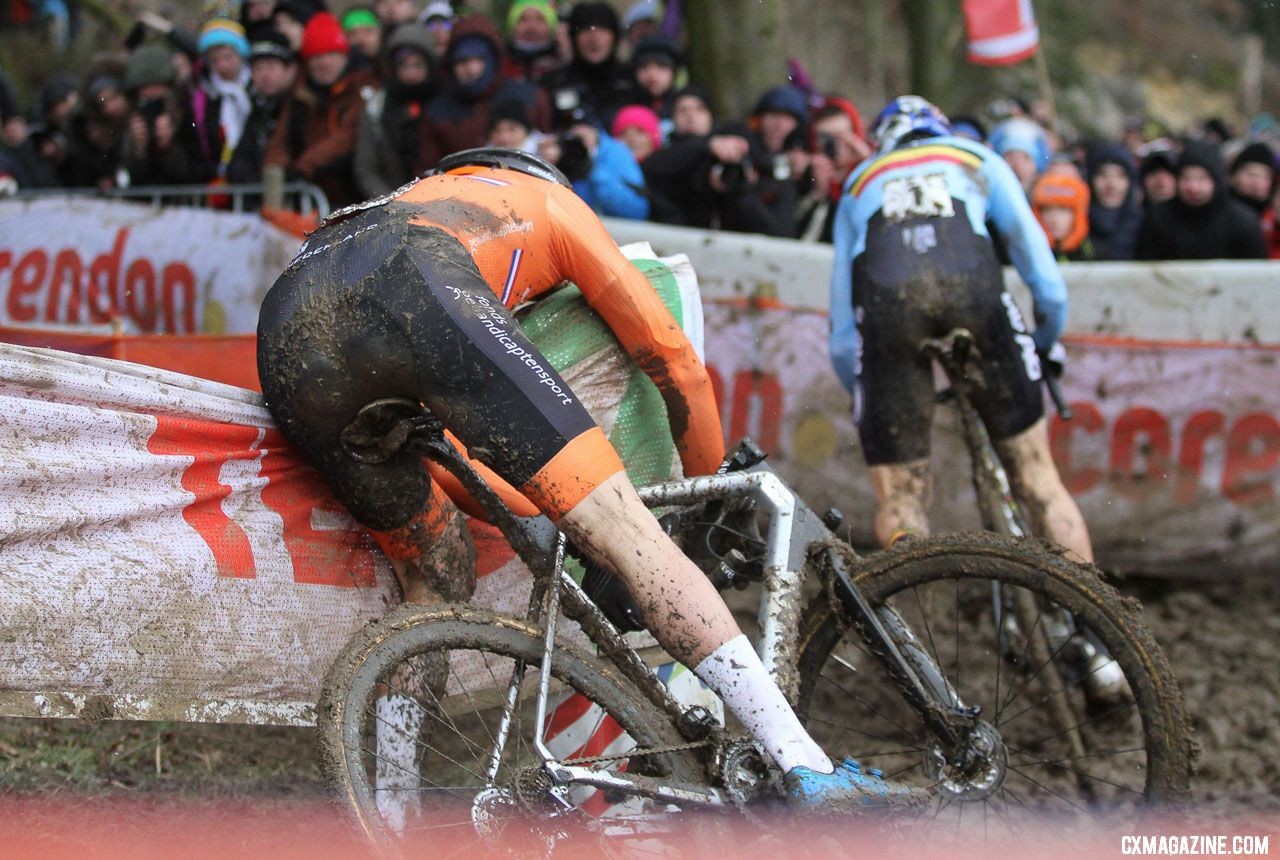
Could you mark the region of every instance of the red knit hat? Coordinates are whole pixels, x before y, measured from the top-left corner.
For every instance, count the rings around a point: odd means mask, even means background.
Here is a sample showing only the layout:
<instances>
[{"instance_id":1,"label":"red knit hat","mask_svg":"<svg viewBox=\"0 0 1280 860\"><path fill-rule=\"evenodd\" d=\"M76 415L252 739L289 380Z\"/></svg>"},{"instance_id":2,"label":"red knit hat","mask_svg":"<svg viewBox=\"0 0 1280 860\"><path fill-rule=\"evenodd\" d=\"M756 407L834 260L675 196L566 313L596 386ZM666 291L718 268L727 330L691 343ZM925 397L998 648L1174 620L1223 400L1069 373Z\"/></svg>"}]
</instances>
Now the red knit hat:
<instances>
[{"instance_id":1,"label":"red knit hat","mask_svg":"<svg viewBox=\"0 0 1280 860\"><path fill-rule=\"evenodd\" d=\"M306 23L303 34L300 53L304 60L327 53L349 53L349 42L337 17L328 12L321 12L312 16Z\"/></svg>"}]
</instances>

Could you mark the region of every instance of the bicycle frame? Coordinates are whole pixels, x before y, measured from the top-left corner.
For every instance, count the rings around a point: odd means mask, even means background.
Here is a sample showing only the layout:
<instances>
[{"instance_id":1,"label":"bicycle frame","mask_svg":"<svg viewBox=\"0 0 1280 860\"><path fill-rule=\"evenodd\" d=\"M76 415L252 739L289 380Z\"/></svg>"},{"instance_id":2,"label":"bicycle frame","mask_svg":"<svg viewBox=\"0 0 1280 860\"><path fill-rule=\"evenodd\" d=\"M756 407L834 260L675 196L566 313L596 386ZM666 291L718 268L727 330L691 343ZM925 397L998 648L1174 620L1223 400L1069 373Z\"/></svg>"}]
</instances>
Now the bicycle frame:
<instances>
[{"instance_id":1,"label":"bicycle frame","mask_svg":"<svg viewBox=\"0 0 1280 860\"><path fill-rule=\"evenodd\" d=\"M727 792L710 785L682 785L641 775L612 773L559 762L547 747L544 735L550 691L550 667L560 611L572 618L643 696L665 712L684 737L692 742L714 741L721 731L703 708L684 709L563 567L567 540L545 517L517 518L443 435L440 422L428 413L411 417L407 437L414 446L453 473L501 531L535 574L527 617L545 629L536 707L535 749L554 784L553 796L571 785L587 785L679 804L716 807L731 802ZM748 468L639 488L639 495L649 508L749 498L768 516L759 618L762 633L759 652L766 669L793 702L799 690L798 636L805 566L815 551L837 540L818 516L793 493L760 456ZM977 713L964 707L922 649L911 648L915 638L891 609L873 611L857 590L841 560L828 548L820 557L834 589L853 621L912 706L922 715L936 736L949 746L961 743L964 725L971 725ZM487 764L487 779L495 779L518 701L526 666L517 662L504 699L504 710ZM895 643L895 634L913 653L909 656Z\"/></svg>"}]
</instances>

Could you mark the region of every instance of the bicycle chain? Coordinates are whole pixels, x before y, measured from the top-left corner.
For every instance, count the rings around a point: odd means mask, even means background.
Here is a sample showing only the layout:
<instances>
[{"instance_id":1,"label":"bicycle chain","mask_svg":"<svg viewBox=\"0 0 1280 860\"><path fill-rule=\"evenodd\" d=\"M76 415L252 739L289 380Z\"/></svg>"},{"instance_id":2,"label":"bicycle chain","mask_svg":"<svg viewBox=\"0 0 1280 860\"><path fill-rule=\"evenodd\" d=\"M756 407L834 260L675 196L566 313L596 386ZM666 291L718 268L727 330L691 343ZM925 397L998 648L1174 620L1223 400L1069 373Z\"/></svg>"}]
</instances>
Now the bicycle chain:
<instances>
[{"instance_id":1,"label":"bicycle chain","mask_svg":"<svg viewBox=\"0 0 1280 860\"><path fill-rule=\"evenodd\" d=\"M664 747L636 749L626 752L573 759L561 763L568 765L588 764L603 761L626 759L641 756L657 755L706 747L712 745L713 741L705 739L698 741Z\"/></svg>"}]
</instances>

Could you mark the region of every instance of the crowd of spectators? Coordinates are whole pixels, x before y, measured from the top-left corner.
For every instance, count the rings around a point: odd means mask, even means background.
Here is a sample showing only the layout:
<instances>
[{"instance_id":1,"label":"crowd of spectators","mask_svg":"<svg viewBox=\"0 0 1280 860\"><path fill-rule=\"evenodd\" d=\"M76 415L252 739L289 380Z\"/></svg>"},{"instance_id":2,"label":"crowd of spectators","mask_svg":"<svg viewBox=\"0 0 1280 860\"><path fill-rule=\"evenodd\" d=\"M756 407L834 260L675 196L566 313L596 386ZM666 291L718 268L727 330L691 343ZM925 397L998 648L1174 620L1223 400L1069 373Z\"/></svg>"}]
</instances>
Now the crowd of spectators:
<instances>
[{"instance_id":1,"label":"crowd of spectators","mask_svg":"<svg viewBox=\"0 0 1280 860\"><path fill-rule=\"evenodd\" d=\"M0 78L0 187L94 187L257 182L270 170L320 186L334 208L389 192L457 150L484 145L510 146L539 154L561 167L580 195L602 215L829 242L843 181L873 150L862 116L849 99L817 92L801 74L764 91L747 118L722 117L710 93L689 81L677 28L654 0L637 0L620 16L609 3L513 0L502 22L481 14L459 14L444 0L379 0L331 12L322 0L241 0L234 13L208 20L193 34L145 13L119 54L100 58L81 77L61 73L48 81L27 112ZM1057 255L1065 260L1280 258L1276 133L1262 125L1236 137L1218 121L1180 140L1133 123L1122 140L1067 144L1025 105L1004 98L978 116L955 116L956 133L987 143L1014 169Z\"/></svg>"}]
</instances>

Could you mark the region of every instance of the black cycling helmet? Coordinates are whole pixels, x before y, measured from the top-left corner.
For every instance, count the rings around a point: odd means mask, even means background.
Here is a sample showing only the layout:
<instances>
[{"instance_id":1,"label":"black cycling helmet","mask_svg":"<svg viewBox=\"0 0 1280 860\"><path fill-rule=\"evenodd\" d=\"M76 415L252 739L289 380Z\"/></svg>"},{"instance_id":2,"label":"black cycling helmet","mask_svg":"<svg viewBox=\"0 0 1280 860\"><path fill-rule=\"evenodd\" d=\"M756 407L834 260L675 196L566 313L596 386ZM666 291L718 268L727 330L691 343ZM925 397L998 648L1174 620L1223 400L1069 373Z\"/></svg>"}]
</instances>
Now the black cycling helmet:
<instances>
[{"instance_id":1,"label":"black cycling helmet","mask_svg":"<svg viewBox=\"0 0 1280 860\"><path fill-rule=\"evenodd\" d=\"M500 147L478 147L457 152L447 156L439 161L434 169L429 175L443 174L455 169L466 166L480 166L513 170L567 187L572 187L566 176L557 168L539 157L520 150Z\"/></svg>"}]
</instances>

